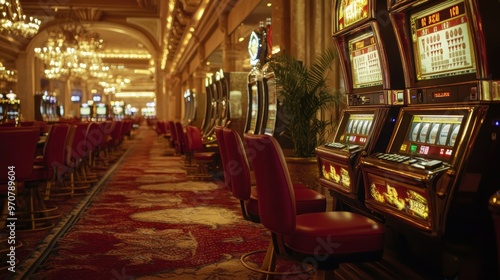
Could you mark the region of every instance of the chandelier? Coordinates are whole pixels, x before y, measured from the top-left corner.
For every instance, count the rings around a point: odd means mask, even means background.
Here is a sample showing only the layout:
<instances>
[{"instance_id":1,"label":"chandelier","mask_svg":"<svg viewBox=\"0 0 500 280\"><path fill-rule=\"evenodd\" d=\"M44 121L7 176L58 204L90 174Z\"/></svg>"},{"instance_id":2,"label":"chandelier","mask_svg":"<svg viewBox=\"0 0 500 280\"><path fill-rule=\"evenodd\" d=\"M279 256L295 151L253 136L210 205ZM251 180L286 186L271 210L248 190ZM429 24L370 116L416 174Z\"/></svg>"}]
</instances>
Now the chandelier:
<instances>
[{"instance_id":1,"label":"chandelier","mask_svg":"<svg viewBox=\"0 0 500 280\"><path fill-rule=\"evenodd\" d=\"M45 68L44 73L46 78L51 79L56 79L65 76L69 76L86 78L91 77L104 77L107 68L102 66L102 60L100 54L104 44L98 33L88 31L73 13L71 9L68 15L59 19L56 28L49 32L49 38L43 46L34 49L36 55L44 64Z\"/></svg>"},{"instance_id":2,"label":"chandelier","mask_svg":"<svg viewBox=\"0 0 500 280\"><path fill-rule=\"evenodd\" d=\"M3 34L11 35L10 34L21 37L30 38L37 34L41 23L41 21L33 17L28 17L23 13L21 5L19 0L0 0L0 32Z\"/></svg>"},{"instance_id":3,"label":"chandelier","mask_svg":"<svg viewBox=\"0 0 500 280\"><path fill-rule=\"evenodd\" d=\"M4 81L8 82L17 83L17 72L14 70L7 69L3 64L4 63L0 62L0 81Z\"/></svg>"}]
</instances>

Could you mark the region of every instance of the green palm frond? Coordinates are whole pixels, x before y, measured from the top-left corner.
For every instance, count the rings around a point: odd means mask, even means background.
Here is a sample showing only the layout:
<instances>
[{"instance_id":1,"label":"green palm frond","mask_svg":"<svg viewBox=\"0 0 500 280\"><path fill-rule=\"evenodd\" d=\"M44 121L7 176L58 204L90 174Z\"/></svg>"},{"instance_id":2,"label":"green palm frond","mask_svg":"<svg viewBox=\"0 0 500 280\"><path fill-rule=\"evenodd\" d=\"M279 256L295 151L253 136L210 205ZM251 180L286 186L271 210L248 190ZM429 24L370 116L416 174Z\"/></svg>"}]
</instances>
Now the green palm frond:
<instances>
[{"instance_id":1,"label":"green palm frond","mask_svg":"<svg viewBox=\"0 0 500 280\"><path fill-rule=\"evenodd\" d=\"M323 109L327 109L337 102L340 102L340 94L328 87L327 82L328 75L332 70L332 66L336 58L336 52L332 49L327 49L319 55L311 66L307 67L288 53L284 52L274 56L269 64L275 75L278 88L278 95L282 103L288 118L287 125L287 130L294 144L294 151L296 156L301 157L307 157L314 156L315 148L326 140L326 134L331 123L327 121L320 120L315 117L318 111Z\"/></svg>"}]
</instances>

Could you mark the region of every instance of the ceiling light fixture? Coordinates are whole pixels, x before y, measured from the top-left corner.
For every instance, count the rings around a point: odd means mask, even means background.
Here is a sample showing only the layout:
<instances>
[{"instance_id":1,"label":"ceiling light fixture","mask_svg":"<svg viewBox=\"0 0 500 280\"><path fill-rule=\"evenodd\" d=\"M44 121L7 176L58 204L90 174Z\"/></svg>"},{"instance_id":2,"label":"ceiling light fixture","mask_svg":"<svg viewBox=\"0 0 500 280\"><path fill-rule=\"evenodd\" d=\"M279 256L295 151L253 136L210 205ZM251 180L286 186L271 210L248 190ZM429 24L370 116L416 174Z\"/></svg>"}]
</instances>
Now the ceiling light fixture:
<instances>
[{"instance_id":1,"label":"ceiling light fixture","mask_svg":"<svg viewBox=\"0 0 500 280\"><path fill-rule=\"evenodd\" d=\"M19 0L0 0L0 32L4 34L10 34L21 37L30 38L37 34L41 23L39 19L32 17L28 17L24 14Z\"/></svg>"}]
</instances>

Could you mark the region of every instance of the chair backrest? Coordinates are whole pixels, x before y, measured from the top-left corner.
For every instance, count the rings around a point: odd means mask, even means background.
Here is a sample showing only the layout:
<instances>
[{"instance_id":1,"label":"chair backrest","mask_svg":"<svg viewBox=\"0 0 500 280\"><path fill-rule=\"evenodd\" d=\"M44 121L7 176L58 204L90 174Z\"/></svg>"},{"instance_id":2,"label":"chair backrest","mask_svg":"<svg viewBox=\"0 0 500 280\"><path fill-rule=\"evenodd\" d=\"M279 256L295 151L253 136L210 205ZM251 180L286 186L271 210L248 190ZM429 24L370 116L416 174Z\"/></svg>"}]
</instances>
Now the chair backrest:
<instances>
[{"instance_id":1,"label":"chair backrest","mask_svg":"<svg viewBox=\"0 0 500 280\"><path fill-rule=\"evenodd\" d=\"M231 184L233 196L240 200L246 201L250 198L251 192L251 182L250 167L244 146L241 138L236 131L226 127L223 130L224 140L226 148L228 163L228 172L231 178ZM259 202L260 200L260 193L259 195Z\"/></svg>"},{"instance_id":2,"label":"chair backrest","mask_svg":"<svg viewBox=\"0 0 500 280\"><path fill-rule=\"evenodd\" d=\"M44 164L50 167L54 164L59 164L63 165L66 161L65 155L66 149L67 138L70 128L70 124L57 123L52 125L48 133L43 153Z\"/></svg>"},{"instance_id":3,"label":"chair backrest","mask_svg":"<svg viewBox=\"0 0 500 280\"><path fill-rule=\"evenodd\" d=\"M92 153L103 143L104 139L104 135L100 128L100 124L95 122L90 122L87 129L86 134L86 156L87 156L91 153Z\"/></svg>"},{"instance_id":4,"label":"chair backrest","mask_svg":"<svg viewBox=\"0 0 500 280\"><path fill-rule=\"evenodd\" d=\"M126 120L124 120L122 131L122 135L125 136L130 136L130 134L132 127L133 123L132 120L128 119ZM164 127L166 124L167 123L164 123Z\"/></svg>"},{"instance_id":5,"label":"chair backrest","mask_svg":"<svg viewBox=\"0 0 500 280\"><path fill-rule=\"evenodd\" d=\"M40 130L36 127L27 128L6 130L0 130L0 182L5 182L9 181L9 167L12 166L15 173L14 178L19 181L29 178L31 175L33 167L37 143L39 139Z\"/></svg>"},{"instance_id":6,"label":"chair backrest","mask_svg":"<svg viewBox=\"0 0 500 280\"><path fill-rule=\"evenodd\" d=\"M177 137L177 147L178 151L180 154L184 154L184 150L186 145L186 136L183 129L182 124L179 122L175 122L175 129Z\"/></svg>"},{"instance_id":7,"label":"chair backrest","mask_svg":"<svg viewBox=\"0 0 500 280\"><path fill-rule=\"evenodd\" d=\"M177 140L177 135L175 127L175 123L172 121L168 121L167 123L169 128L171 132L172 141L176 142Z\"/></svg>"},{"instance_id":8,"label":"chair backrest","mask_svg":"<svg viewBox=\"0 0 500 280\"><path fill-rule=\"evenodd\" d=\"M75 124L75 129L74 133L73 140L71 143L71 159L74 160L78 160L84 157L86 153L87 148L86 137L87 131L90 123L86 122L83 122Z\"/></svg>"},{"instance_id":9,"label":"chair backrest","mask_svg":"<svg viewBox=\"0 0 500 280\"><path fill-rule=\"evenodd\" d=\"M255 177L257 190L259 197L259 202L258 206L261 223L268 229L273 232L284 235L294 232L296 223L296 208L295 199L292 182L289 174L284 155L277 141L271 136L263 134L256 135L250 134L245 134L244 137L247 144L247 149L248 155L251 160Z\"/></svg>"},{"instance_id":10,"label":"chair backrest","mask_svg":"<svg viewBox=\"0 0 500 280\"><path fill-rule=\"evenodd\" d=\"M227 187L231 190L232 190L230 173L229 172L229 166L227 154L227 148L224 139L223 128L225 128L221 126L217 126L214 128L217 141L219 150L219 152L221 159L224 176L224 182L226 186Z\"/></svg>"},{"instance_id":11,"label":"chair backrest","mask_svg":"<svg viewBox=\"0 0 500 280\"><path fill-rule=\"evenodd\" d=\"M190 125L186 125L186 135L187 141L186 146L187 150L191 151L192 152L204 150L203 149L202 135L201 131L198 127Z\"/></svg>"}]
</instances>

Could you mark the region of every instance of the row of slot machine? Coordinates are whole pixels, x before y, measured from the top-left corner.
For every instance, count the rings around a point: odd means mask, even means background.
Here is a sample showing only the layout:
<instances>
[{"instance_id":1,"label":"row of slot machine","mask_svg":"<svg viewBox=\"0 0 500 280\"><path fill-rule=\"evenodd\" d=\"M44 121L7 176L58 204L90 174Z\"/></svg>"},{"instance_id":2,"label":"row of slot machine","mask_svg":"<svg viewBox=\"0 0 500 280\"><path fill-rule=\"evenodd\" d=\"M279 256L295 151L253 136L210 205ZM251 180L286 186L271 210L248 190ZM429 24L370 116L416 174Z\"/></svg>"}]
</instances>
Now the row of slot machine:
<instances>
[{"instance_id":1,"label":"row of slot machine","mask_svg":"<svg viewBox=\"0 0 500 280\"><path fill-rule=\"evenodd\" d=\"M127 111L127 105L122 101L113 101L108 104L100 102L95 102L91 100L86 103L82 103L80 106L80 119L83 121L103 121L111 119L116 120L122 120L128 116L132 116L132 113Z\"/></svg>"},{"instance_id":2,"label":"row of slot machine","mask_svg":"<svg viewBox=\"0 0 500 280\"><path fill-rule=\"evenodd\" d=\"M203 121L201 128L203 135L203 141L207 144L216 142L215 131L215 126L224 126L229 127L243 133L244 125L246 118L246 108L242 102L245 101L246 94L246 77L248 73L242 72L225 72L221 69L205 79L206 103ZM195 112L190 111L192 115Z\"/></svg>"},{"instance_id":3,"label":"row of slot machine","mask_svg":"<svg viewBox=\"0 0 500 280\"><path fill-rule=\"evenodd\" d=\"M0 123L12 122L19 123L21 114L21 106L20 101L17 97L16 94L11 91L8 93L0 93Z\"/></svg>"},{"instance_id":4,"label":"row of slot machine","mask_svg":"<svg viewBox=\"0 0 500 280\"><path fill-rule=\"evenodd\" d=\"M57 98L57 96L47 91L42 91L44 92L36 93L34 96L35 120L40 121L57 121L64 116L64 107L61 103Z\"/></svg>"},{"instance_id":5,"label":"row of slot machine","mask_svg":"<svg viewBox=\"0 0 500 280\"><path fill-rule=\"evenodd\" d=\"M214 127L219 126L226 126L237 131L242 137L244 133L261 134L265 133L274 136L283 148L291 148L292 144L285 134L285 115L278 99L274 73L270 71L267 63L271 55L272 48L271 31L271 21L269 17L264 25L262 21L256 30L252 31L250 35L248 49L252 68L250 72L225 72L221 69L206 79L206 107L202 127L204 142L208 143L216 141Z\"/></svg>"},{"instance_id":6,"label":"row of slot machine","mask_svg":"<svg viewBox=\"0 0 500 280\"><path fill-rule=\"evenodd\" d=\"M280 144L282 148L289 149L293 147L290 137L286 133L286 115L277 94L277 86L274 74L268 63L272 55L272 30L270 17L268 18L265 25L261 22L259 28L253 31L250 35L248 49L252 68L247 77L248 109L244 132L255 134L267 134L273 136Z\"/></svg>"},{"instance_id":7,"label":"row of slot machine","mask_svg":"<svg viewBox=\"0 0 500 280\"><path fill-rule=\"evenodd\" d=\"M349 105L343 113L334 141L317 148L321 182L337 200L336 209L357 212L379 221L385 225L387 234L386 248L383 260L374 264L359 265L351 271L369 269L388 279L395 276L410 279L498 279L498 260L494 229L487 206L489 197L500 187L499 164L500 152L497 137L500 132L500 68L499 59L500 41L495 30L500 24L500 19L497 14L500 9L500 1L451 0L444 1L379 0L335 0L333 11L334 29L333 39L338 48L345 79Z\"/></svg>"}]
</instances>

